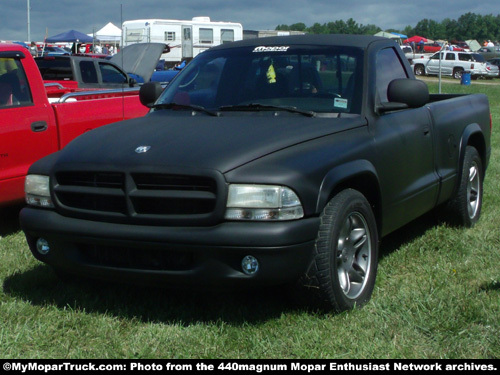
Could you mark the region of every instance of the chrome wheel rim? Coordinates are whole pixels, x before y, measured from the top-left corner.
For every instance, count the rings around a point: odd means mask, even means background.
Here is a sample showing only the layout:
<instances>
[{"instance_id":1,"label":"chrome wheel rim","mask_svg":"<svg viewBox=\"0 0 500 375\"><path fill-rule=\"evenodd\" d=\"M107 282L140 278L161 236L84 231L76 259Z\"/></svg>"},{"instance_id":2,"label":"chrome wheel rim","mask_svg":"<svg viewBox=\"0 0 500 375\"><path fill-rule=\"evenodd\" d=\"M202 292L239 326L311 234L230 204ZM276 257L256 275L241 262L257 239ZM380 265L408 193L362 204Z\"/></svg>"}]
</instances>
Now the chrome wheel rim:
<instances>
[{"instance_id":1,"label":"chrome wheel rim","mask_svg":"<svg viewBox=\"0 0 500 375\"><path fill-rule=\"evenodd\" d=\"M477 214L478 210L480 206L480 180L478 168L476 162L474 162L469 169L468 181L467 186L467 192L468 212L469 218L473 219Z\"/></svg>"},{"instance_id":2,"label":"chrome wheel rim","mask_svg":"<svg viewBox=\"0 0 500 375\"><path fill-rule=\"evenodd\" d=\"M354 212L347 217L341 229L337 245L336 259L339 284L347 298L356 299L363 291L369 276L371 260L371 237L369 229L365 219L360 213Z\"/></svg>"}]
</instances>

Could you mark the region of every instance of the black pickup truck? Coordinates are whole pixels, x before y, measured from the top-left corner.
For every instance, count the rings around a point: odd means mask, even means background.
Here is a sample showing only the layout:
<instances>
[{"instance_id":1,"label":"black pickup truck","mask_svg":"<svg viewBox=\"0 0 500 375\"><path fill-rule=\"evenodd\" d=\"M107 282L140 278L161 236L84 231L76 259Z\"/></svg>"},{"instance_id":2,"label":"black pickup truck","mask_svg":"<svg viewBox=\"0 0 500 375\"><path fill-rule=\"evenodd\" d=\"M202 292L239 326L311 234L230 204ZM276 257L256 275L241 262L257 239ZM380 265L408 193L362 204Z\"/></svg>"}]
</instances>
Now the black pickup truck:
<instances>
[{"instance_id":1,"label":"black pickup truck","mask_svg":"<svg viewBox=\"0 0 500 375\"><path fill-rule=\"evenodd\" d=\"M486 95L430 95L425 83L415 79L410 66L397 44L386 38L340 35L308 35L247 40L218 46L199 55L164 89L152 82L141 87L141 101L152 109L147 116L94 130L76 139L61 151L39 161L31 167L26 184L27 205L19 218L34 257L52 266L61 275L77 275L107 280L179 287L242 287L290 284L326 308L342 311L367 302L371 296L376 276L380 238L440 205L460 225L471 227L480 217L483 181L490 154L491 116Z\"/></svg>"}]
</instances>

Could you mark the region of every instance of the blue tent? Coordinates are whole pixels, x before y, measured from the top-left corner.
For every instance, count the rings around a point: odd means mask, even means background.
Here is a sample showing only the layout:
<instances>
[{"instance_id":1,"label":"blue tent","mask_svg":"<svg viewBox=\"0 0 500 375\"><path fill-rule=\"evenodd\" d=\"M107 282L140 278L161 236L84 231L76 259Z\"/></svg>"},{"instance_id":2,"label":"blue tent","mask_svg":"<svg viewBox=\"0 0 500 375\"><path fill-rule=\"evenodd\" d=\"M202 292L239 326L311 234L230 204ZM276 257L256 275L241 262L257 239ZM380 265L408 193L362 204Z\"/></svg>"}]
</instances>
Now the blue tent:
<instances>
[{"instance_id":1,"label":"blue tent","mask_svg":"<svg viewBox=\"0 0 500 375\"><path fill-rule=\"evenodd\" d=\"M408 38L407 35L402 34L394 32L390 32L393 34L397 36L398 36L403 39L407 39Z\"/></svg>"},{"instance_id":2,"label":"blue tent","mask_svg":"<svg viewBox=\"0 0 500 375\"><path fill-rule=\"evenodd\" d=\"M70 31L55 35L46 39L46 42L51 43L63 42L84 43L91 43L95 40L93 38L83 33L79 32L75 30L70 30Z\"/></svg>"}]
</instances>

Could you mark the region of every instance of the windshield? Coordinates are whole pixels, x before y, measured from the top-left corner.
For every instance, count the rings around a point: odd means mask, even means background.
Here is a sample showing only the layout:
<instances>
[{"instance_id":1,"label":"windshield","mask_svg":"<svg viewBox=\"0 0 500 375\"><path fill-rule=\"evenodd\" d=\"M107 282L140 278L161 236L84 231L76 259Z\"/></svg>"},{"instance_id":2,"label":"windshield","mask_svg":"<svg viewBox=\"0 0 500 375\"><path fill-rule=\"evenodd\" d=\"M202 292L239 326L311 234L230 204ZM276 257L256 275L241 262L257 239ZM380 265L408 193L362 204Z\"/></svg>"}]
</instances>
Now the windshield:
<instances>
[{"instance_id":1,"label":"windshield","mask_svg":"<svg viewBox=\"0 0 500 375\"><path fill-rule=\"evenodd\" d=\"M341 47L306 48L302 46L281 46L279 47L247 47L209 51L202 53L187 66L169 85L158 100L157 104L177 104L185 106L197 106L212 110L245 110L259 111L280 108L290 108L317 113L360 113L362 80L362 49Z\"/></svg>"}]
</instances>

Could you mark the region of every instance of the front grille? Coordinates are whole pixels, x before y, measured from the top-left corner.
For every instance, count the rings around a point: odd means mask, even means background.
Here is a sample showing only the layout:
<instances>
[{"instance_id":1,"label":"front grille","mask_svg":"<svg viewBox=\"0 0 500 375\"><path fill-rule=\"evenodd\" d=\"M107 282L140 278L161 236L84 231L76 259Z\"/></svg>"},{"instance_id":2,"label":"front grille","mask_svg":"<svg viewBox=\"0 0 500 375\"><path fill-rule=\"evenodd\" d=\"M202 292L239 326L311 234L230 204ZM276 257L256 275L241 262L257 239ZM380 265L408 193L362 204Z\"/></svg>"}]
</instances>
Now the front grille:
<instances>
[{"instance_id":1,"label":"front grille","mask_svg":"<svg viewBox=\"0 0 500 375\"><path fill-rule=\"evenodd\" d=\"M214 171L208 176L137 172L131 173L96 171L60 171L55 174L53 188L57 207L64 215L88 218L95 220L124 223L162 225L187 225L191 223L195 225L214 223L221 214L221 205L225 202L221 202L217 199L224 195L224 185L222 175L216 176Z\"/></svg>"},{"instance_id":2,"label":"front grille","mask_svg":"<svg viewBox=\"0 0 500 375\"><path fill-rule=\"evenodd\" d=\"M194 261L194 254L190 252L176 252L163 249L144 249L123 247L84 245L82 244L77 246L81 259L87 264L98 266L140 270L177 271L187 270L193 267Z\"/></svg>"},{"instance_id":3,"label":"front grille","mask_svg":"<svg viewBox=\"0 0 500 375\"><path fill-rule=\"evenodd\" d=\"M215 193L216 189L215 181L211 178L195 176L166 175L158 174L150 174L139 173L135 174L131 174L138 189L151 190L179 190L202 191L209 191Z\"/></svg>"},{"instance_id":4,"label":"front grille","mask_svg":"<svg viewBox=\"0 0 500 375\"><path fill-rule=\"evenodd\" d=\"M57 179L59 184L62 185L86 186L95 187L111 188L124 189L125 178L123 173L88 172L85 171L81 172L66 172L57 174Z\"/></svg>"}]
</instances>

